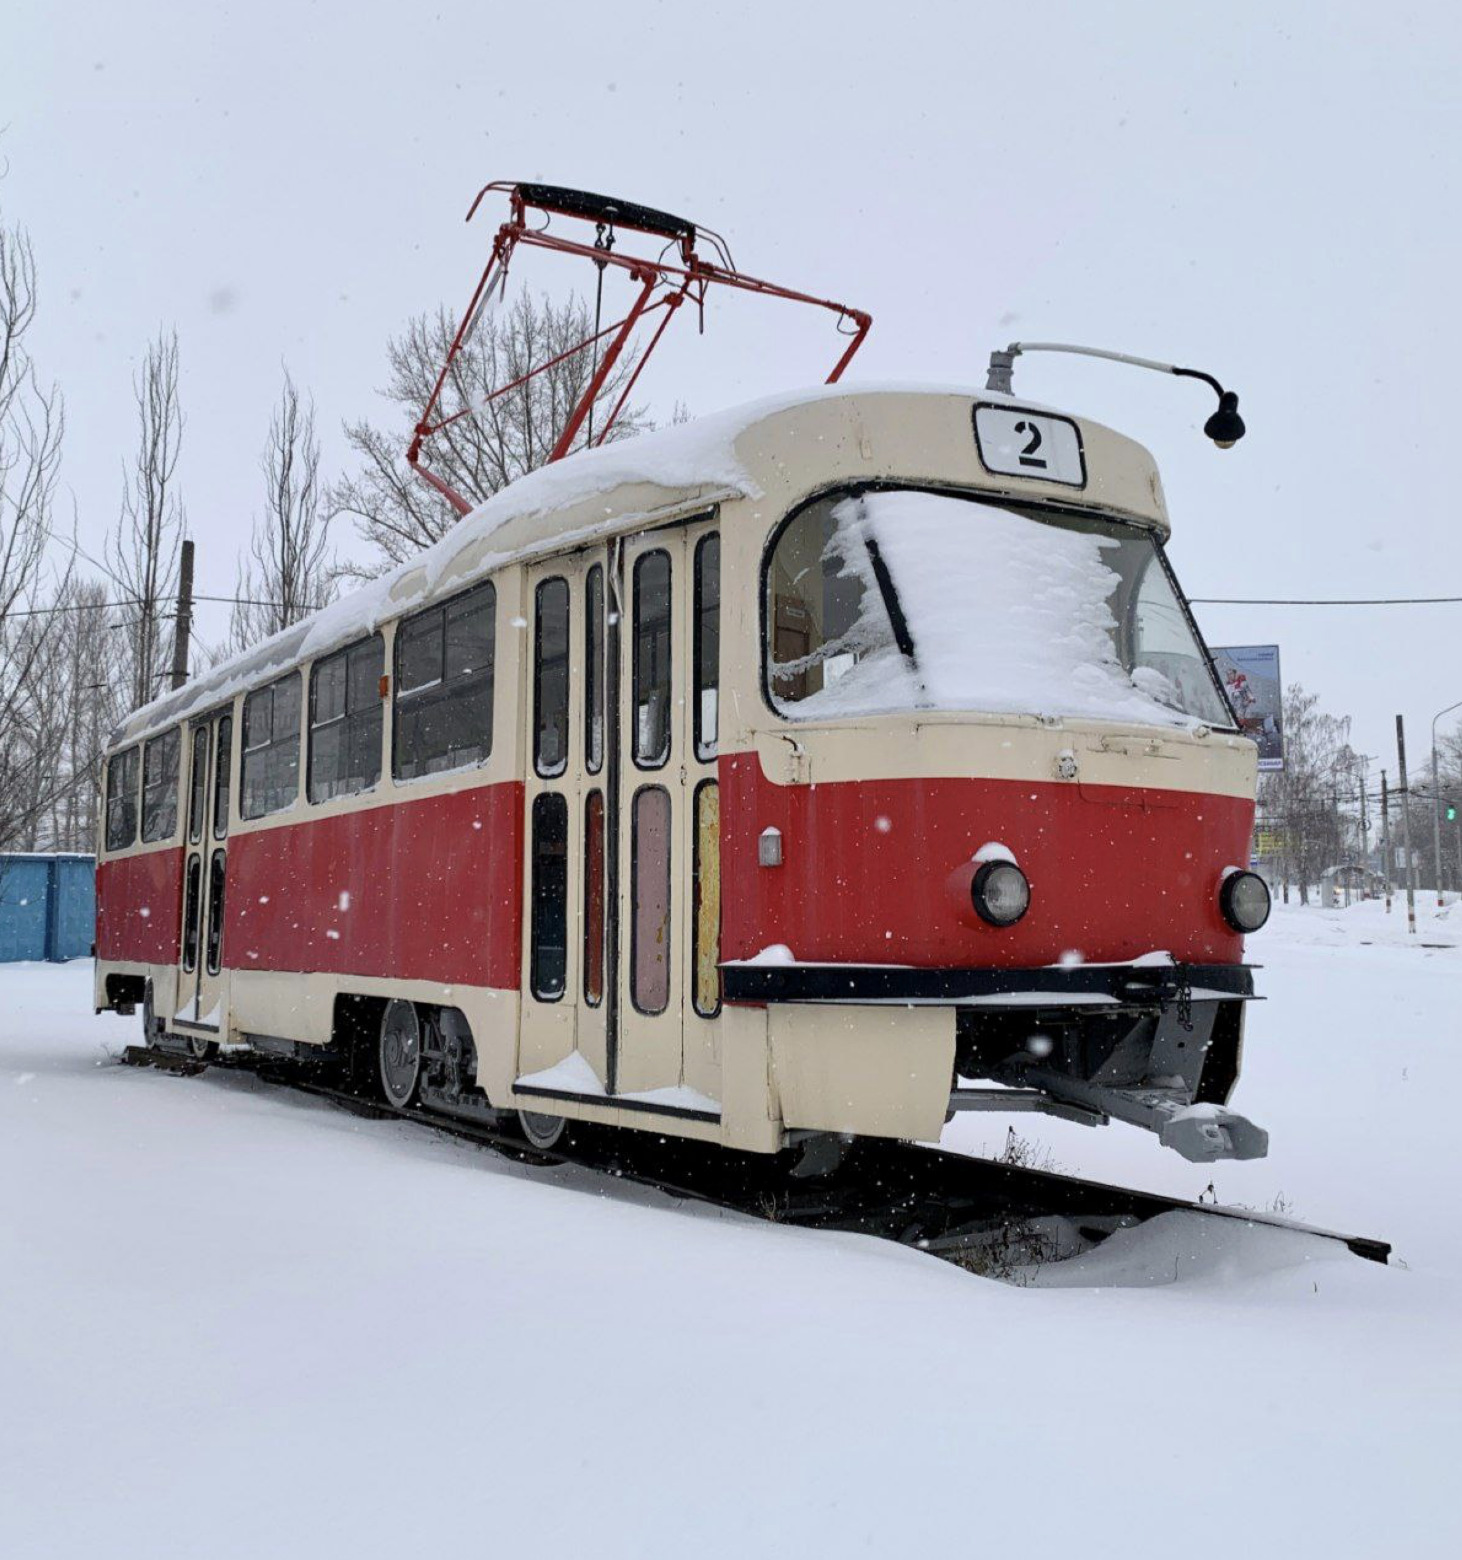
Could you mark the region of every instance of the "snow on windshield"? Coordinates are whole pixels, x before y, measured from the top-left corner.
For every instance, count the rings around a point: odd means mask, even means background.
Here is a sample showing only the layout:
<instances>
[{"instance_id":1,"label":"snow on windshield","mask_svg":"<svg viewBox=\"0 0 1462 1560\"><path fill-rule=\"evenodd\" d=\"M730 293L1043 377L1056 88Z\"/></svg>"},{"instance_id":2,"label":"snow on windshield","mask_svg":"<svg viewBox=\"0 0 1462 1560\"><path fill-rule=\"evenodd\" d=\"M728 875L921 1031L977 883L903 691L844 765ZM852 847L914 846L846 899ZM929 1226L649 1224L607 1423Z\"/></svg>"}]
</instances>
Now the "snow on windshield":
<instances>
[{"instance_id":1,"label":"snow on windshield","mask_svg":"<svg viewBox=\"0 0 1462 1560\"><path fill-rule=\"evenodd\" d=\"M1066 524L974 500L903 490L830 497L800 512L779 536L769 573L770 685L779 706L817 717L929 708L1080 717L1183 726L1231 724L1202 652L1148 535L1123 527Z\"/></svg>"}]
</instances>

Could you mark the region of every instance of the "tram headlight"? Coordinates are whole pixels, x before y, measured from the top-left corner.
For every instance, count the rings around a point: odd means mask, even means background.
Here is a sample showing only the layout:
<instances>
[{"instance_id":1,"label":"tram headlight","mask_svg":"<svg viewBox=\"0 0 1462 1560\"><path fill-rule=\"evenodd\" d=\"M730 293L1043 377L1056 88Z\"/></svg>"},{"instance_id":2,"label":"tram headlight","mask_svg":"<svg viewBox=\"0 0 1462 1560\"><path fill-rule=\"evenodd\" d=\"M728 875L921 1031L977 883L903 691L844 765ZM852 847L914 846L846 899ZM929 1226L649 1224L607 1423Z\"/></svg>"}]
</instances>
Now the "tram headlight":
<instances>
[{"instance_id":1,"label":"tram headlight","mask_svg":"<svg viewBox=\"0 0 1462 1560\"><path fill-rule=\"evenodd\" d=\"M1236 930L1242 933L1252 933L1263 927L1269 917L1271 906L1271 895L1262 877L1250 871L1236 871L1227 874L1220 885L1219 894L1220 909L1226 921Z\"/></svg>"},{"instance_id":2,"label":"tram headlight","mask_svg":"<svg viewBox=\"0 0 1462 1560\"><path fill-rule=\"evenodd\" d=\"M1012 862L1003 859L984 862L975 873L971 882L971 897L974 909L981 918L991 925L1002 927L1013 925L1025 915L1030 905L1030 885L1023 872Z\"/></svg>"}]
</instances>

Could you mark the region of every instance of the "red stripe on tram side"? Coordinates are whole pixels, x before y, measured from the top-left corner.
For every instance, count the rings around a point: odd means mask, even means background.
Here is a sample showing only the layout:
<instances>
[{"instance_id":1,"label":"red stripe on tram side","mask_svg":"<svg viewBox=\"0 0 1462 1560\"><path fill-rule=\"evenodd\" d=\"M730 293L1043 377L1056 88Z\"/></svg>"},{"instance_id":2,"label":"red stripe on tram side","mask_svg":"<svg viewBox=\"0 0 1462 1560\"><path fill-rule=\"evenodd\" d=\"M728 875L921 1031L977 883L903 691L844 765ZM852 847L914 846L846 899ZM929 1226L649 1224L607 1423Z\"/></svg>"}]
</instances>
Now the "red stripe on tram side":
<instances>
[{"instance_id":1,"label":"red stripe on tram side","mask_svg":"<svg viewBox=\"0 0 1462 1560\"><path fill-rule=\"evenodd\" d=\"M523 785L515 781L318 818L238 835L229 841L224 962L231 969L368 975L507 989L518 988L520 958Z\"/></svg>"},{"instance_id":2,"label":"red stripe on tram side","mask_svg":"<svg viewBox=\"0 0 1462 1560\"><path fill-rule=\"evenodd\" d=\"M101 862L96 872L96 956L104 961L161 964L177 963L180 953L182 848L173 848Z\"/></svg>"},{"instance_id":3,"label":"red stripe on tram side","mask_svg":"<svg viewBox=\"0 0 1462 1560\"><path fill-rule=\"evenodd\" d=\"M747 958L778 942L806 961L907 964L922 967L1040 967L1074 949L1086 962L1117 962L1161 949L1184 961L1223 963L1241 960L1244 942L1221 917L1216 896L1223 868L1248 863L1254 807L1249 800L1208 794L1058 783L942 778L779 786L766 781L754 752L721 757L723 959ZM1033 899L1025 919L1009 929L988 926L973 913L968 896L971 856L989 841L1008 846L1030 881ZM782 831L783 865L759 867L757 837L770 826Z\"/></svg>"}]
</instances>

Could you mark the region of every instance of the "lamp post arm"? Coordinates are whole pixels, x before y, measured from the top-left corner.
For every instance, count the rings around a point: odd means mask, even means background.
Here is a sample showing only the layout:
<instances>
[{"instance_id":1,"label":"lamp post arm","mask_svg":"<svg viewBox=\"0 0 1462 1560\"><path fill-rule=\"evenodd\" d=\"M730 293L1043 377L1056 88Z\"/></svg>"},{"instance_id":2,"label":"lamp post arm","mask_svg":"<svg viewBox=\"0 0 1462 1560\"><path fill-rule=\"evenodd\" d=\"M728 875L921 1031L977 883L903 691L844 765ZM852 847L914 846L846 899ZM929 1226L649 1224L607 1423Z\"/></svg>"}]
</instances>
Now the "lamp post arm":
<instances>
[{"instance_id":1,"label":"lamp post arm","mask_svg":"<svg viewBox=\"0 0 1462 1560\"><path fill-rule=\"evenodd\" d=\"M1203 371L1115 351L1067 343L1045 342L1012 342L1005 349L992 351L987 377L986 392L1013 395L1013 364L1017 357L1029 352L1058 352L1084 356L1121 363L1171 375L1196 379L1208 385L1218 397L1219 409L1205 425L1204 432L1222 448L1227 448L1244 435L1244 424L1237 411L1238 396L1225 389L1215 377Z\"/></svg>"}]
</instances>

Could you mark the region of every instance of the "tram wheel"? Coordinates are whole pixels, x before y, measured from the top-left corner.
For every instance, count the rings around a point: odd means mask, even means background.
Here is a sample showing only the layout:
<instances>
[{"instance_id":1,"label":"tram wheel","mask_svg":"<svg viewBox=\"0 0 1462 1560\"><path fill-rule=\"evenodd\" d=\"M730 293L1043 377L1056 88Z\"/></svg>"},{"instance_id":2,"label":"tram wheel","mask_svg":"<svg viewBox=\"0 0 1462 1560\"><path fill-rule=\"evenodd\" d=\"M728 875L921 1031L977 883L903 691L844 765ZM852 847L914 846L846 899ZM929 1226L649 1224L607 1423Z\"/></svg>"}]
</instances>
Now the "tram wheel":
<instances>
[{"instance_id":1,"label":"tram wheel","mask_svg":"<svg viewBox=\"0 0 1462 1560\"><path fill-rule=\"evenodd\" d=\"M566 1117L519 1109L518 1116L521 1128L525 1137L533 1147L546 1151L556 1146L564 1131L566 1124Z\"/></svg>"},{"instance_id":2,"label":"tram wheel","mask_svg":"<svg viewBox=\"0 0 1462 1560\"><path fill-rule=\"evenodd\" d=\"M421 1070L421 1044L420 1025L414 1004L397 998L388 1003L382 1016L377 1053L377 1072L381 1091L387 1101L398 1109L408 1106L416 1094Z\"/></svg>"},{"instance_id":3,"label":"tram wheel","mask_svg":"<svg viewBox=\"0 0 1462 1560\"><path fill-rule=\"evenodd\" d=\"M200 1036L189 1036L186 1040L186 1047L188 1055L193 1059L202 1062L212 1062L218 1054L219 1046L217 1041Z\"/></svg>"},{"instance_id":4,"label":"tram wheel","mask_svg":"<svg viewBox=\"0 0 1462 1560\"><path fill-rule=\"evenodd\" d=\"M155 1010L152 982L148 981L145 987L142 1015L142 1023L145 1046L150 1049L159 1049L164 1032L163 1025Z\"/></svg>"}]
</instances>

